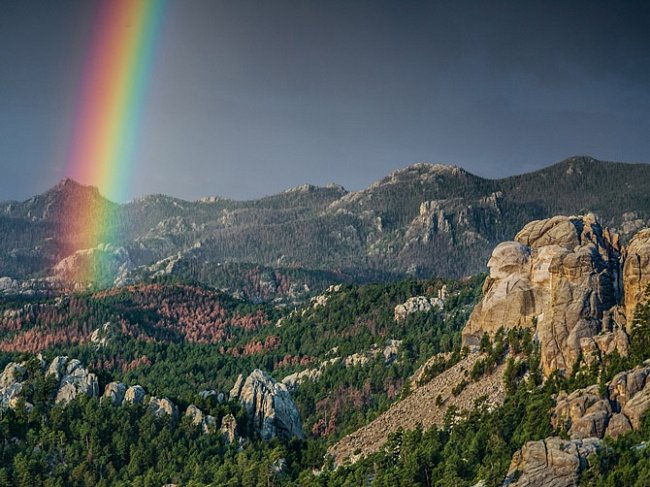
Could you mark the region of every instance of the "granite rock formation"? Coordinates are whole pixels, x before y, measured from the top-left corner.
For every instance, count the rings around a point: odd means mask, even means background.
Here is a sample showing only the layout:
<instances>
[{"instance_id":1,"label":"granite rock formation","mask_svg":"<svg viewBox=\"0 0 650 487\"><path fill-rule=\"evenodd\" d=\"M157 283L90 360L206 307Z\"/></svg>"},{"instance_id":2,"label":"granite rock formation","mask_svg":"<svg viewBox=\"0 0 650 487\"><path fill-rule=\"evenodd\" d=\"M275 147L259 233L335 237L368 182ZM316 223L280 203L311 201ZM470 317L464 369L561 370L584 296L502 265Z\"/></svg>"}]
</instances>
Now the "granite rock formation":
<instances>
[{"instance_id":1,"label":"granite rock formation","mask_svg":"<svg viewBox=\"0 0 650 487\"><path fill-rule=\"evenodd\" d=\"M593 438L581 440L566 440L556 437L551 437L543 440L527 442L522 449L515 453L505 480L502 487L571 487L577 485L579 473L588 465L588 457L600 449L600 440Z\"/></svg>"},{"instance_id":2,"label":"granite rock formation","mask_svg":"<svg viewBox=\"0 0 650 487\"><path fill-rule=\"evenodd\" d=\"M625 329L625 309L622 305L623 291L621 280L623 258L617 235L601 227L592 214L579 217L560 216L529 223L516 236L514 241L502 243L495 248L488 263L490 273L484 284L482 300L475 308L462 334L464 345L476 346L485 332L492 337L500 327L507 329L520 327L533 329L541 346L542 366L545 376L556 370L568 372L580 357L588 362L596 354L617 351L623 355L627 353L628 341Z\"/></svg>"},{"instance_id":3,"label":"granite rock formation","mask_svg":"<svg viewBox=\"0 0 650 487\"><path fill-rule=\"evenodd\" d=\"M267 440L276 436L285 439L289 439L293 437L304 438L299 412L285 385L277 382L271 376L256 368L244 381L241 374L230 394L231 399L237 399L244 407L252 424L254 430L258 432L263 439Z\"/></svg>"},{"instance_id":4,"label":"granite rock formation","mask_svg":"<svg viewBox=\"0 0 650 487\"><path fill-rule=\"evenodd\" d=\"M614 437L641 426L641 419L650 407L650 364L646 363L642 366L619 373L608 383L604 398L599 392L599 387L595 385L574 391L569 395L563 392L558 395L555 408L552 415L552 423L555 428L565 428L572 439L579 439L591 437L602 438L606 436Z\"/></svg>"}]
</instances>

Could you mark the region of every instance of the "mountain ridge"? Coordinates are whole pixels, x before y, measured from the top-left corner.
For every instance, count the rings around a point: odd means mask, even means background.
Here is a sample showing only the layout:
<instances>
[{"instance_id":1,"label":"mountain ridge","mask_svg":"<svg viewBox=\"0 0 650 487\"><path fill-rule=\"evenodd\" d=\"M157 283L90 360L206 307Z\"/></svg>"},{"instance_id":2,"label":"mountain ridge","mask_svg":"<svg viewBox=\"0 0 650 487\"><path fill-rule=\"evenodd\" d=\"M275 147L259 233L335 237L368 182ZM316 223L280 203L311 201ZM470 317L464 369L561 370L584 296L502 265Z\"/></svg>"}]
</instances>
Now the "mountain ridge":
<instances>
[{"instance_id":1,"label":"mountain ridge","mask_svg":"<svg viewBox=\"0 0 650 487\"><path fill-rule=\"evenodd\" d=\"M345 186L339 183L333 182L324 185L320 185L307 182L281 190L275 193L268 194L253 198L240 200L225 196L214 194L200 196L195 199L188 199L160 192L143 194L121 203L110 201L119 205L126 205L154 197L164 196L179 201L190 203L200 202L204 200L230 201L237 203L245 203L257 201L307 188L318 190L331 189L342 190L347 193L355 193L363 191L378 185L391 178L414 169L423 168L428 168L442 172L447 172L467 175L485 181L502 181L540 174L554 168L582 162L599 164L616 165L628 168L637 167L649 167L650 163L644 162L629 162L601 160L589 155L573 155L544 167L537 169L507 176L491 178L473 173L456 164L436 163L424 161L415 162L404 167L393 170L387 175L371 183L367 187L356 190L347 190ZM40 193L24 199L0 200L0 205L25 203L37 196L43 195L56 189L72 186L92 189L105 199L109 201L99 190L97 186L82 183L69 176L64 176L57 182Z\"/></svg>"},{"instance_id":2,"label":"mountain ridge","mask_svg":"<svg viewBox=\"0 0 650 487\"><path fill-rule=\"evenodd\" d=\"M345 281L383 280L403 277L464 276L480 272L494 244L511 238L527 222L559 215L595 213L605 225L621 230L624 237L650 222L650 199L645 188L650 187L650 165L602 162L590 157L574 156L539 171L500 179L484 179L456 166L418 163L393 172L364 189L349 192L339 185L302 185L257 200L239 201L216 196L189 201L165 195L149 195L121 204L108 201L94 188L65 179L46 192L21 202L0 203L0 252L0 275L20 280L51 275L57 263L75 252L107 243L125 249L139 278L148 273L145 269L172 258L181 264L169 268L172 275L214 285L223 264L256 265L271 269L297 269L338 274ZM76 209L82 206L91 209L86 219L107 208L113 215L95 236L82 232L89 225ZM306 283L298 279L294 284L301 288Z\"/></svg>"}]
</instances>

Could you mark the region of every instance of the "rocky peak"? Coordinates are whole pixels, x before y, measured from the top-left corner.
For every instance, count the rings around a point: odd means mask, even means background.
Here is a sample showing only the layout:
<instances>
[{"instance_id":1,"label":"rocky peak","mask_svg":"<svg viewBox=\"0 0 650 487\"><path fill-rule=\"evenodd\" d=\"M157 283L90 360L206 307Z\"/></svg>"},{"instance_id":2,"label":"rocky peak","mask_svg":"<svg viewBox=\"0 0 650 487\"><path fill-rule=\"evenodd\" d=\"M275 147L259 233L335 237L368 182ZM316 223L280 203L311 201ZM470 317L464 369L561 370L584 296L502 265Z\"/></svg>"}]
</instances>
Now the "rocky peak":
<instances>
[{"instance_id":1,"label":"rocky peak","mask_svg":"<svg viewBox=\"0 0 650 487\"><path fill-rule=\"evenodd\" d=\"M529 223L517 235L514 241L501 243L494 250L488 264L490 273L484 284L482 300L475 308L462 334L464 345L477 346L484 333L493 336L500 327L507 329L519 327L533 328L541 345L543 371L546 376L555 370L569 371L580 356L589 361L595 353L609 353L615 350L622 354L627 354L627 343L625 310L620 306L623 289L620 280L622 269L622 257L617 235L601 227L593 215L575 217L560 216Z\"/></svg>"},{"instance_id":2,"label":"rocky peak","mask_svg":"<svg viewBox=\"0 0 650 487\"><path fill-rule=\"evenodd\" d=\"M437 176L444 176L461 177L468 174L465 170L457 166L442 164L434 164L426 162L418 162L405 168L394 171L384 178L370 185L369 189L377 188L383 186L404 182L415 181L429 181Z\"/></svg>"},{"instance_id":3,"label":"rocky peak","mask_svg":"<svg viewBox=\"0 0 650 487\"><path fill-rule=\"evenodd\" d=\"M256 368L245 380L241 374L230 394L231 399L236 399L243 405L252 424L254 430L258 432L263 439L267 440L276 436L287 440L293 437L304 438L299 412L285 385L277 382L270 375Z\"/></svg>"}]
</instances>

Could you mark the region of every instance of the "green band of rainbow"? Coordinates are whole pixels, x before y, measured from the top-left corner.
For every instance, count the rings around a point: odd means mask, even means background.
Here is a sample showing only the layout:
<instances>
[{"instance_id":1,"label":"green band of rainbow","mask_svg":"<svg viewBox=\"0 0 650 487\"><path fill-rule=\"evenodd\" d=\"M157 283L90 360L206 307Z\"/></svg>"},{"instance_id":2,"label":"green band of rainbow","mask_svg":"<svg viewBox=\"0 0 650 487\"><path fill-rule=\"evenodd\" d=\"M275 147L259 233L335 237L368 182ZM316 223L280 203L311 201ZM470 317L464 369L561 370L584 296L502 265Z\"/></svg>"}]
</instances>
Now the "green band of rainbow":
<instances>
[{"instance_id":1,"label":"green band of rainbow","mask_svg":"<svg viewBox=\"0 0 650 487\"><path fill-rule=\"evenodd\" d=\"M101 0L98 6L93 32L93 38L87 54L77 107L69 157L67 165L67 175L85 184L96 185L109 200L124 201L129 193L129 188L143 110L152 69L155 49L166 7L166 0ZM83 241L99 243L100 239L110 240L112 236L106 233L106 228L115 228L108 211L94 208L95 215L83 214L90 212L90 208L71 208L69 218L85 222ZM84 277L92 280L91 270Z\"/></svg>"}]
</instances>

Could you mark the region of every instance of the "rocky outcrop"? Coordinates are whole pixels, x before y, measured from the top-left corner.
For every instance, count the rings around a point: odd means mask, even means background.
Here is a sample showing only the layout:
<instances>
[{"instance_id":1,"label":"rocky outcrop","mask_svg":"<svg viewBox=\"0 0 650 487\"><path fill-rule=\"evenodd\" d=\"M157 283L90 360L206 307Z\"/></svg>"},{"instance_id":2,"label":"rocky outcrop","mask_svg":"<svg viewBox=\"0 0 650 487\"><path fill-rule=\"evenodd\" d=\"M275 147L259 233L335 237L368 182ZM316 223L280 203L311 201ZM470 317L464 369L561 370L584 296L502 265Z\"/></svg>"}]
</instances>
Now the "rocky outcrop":
<instances>
[{"instance_id":1,"label":"rocky outcrop","mask_svg":"<svg viewBox=\"0 0 650 487\"><path fill-rule=\"evenodd\" d=\"M644 229L637 233L631 240L626 249L625 256L625 262L623 270L623 277L625 297L625 312L628 319L628 330L632 322L636 306L640 303L645 303L648 299L646 292L650 283L650 229Z\"/></svg>"},{"instance_id":2,"label":"rocky outcrop","mask_svg":"<svg viewBox=\"0 0 650 487\"><path fill-rule=\"evenodd\" d=\"M146 392L142 386L138 385L135 385L128 388L125 393L124 397L124 401L133 404L140 404L144 403Z\"/></svg>"},{"instance_id":3,"label":"rocky outcrop","mask_svg":"<svg viewBox=\"0 0 650 487\"><path fill-rule=\"evenodd\" d=\"M151 397L149 404L149 408L152 412L157 418L162 418L168 415L174 423L178 420L179 415L179 411L177 406L170 400L166 398Z\"/></svg>"},{"instance_id":4,"label":"rocky outcrop","mask_svg":"<svg viewBox=\"0 0 650 487\"><path fill-rule=\"evenodd\" d=\"M110 322L106 322L100 327L96 329L91 333L90 338L90 342L94 343L97 349L104 347L109 343L114 326Z\"/></svg>"},{"instance_id":5,"label":"rocky outcrop","mask_svg":"<svg viewBox=\"0 0 650 487\"><path fill-rule=\"evenodd\" d=\"M198 396L203 400L205 400L210 397L214 397L217 401L219 403L220 403L224 402L225 398L225 396L223 392L218 392L215 390L203 390L199 392Z\"/></svg>"},{"instance_id":6,"label":"rocky outcrop","mask_svg":"<svg viewBox=\"0 0 650 487\"><path fill-rule=\"evenodd\" d=\"M56 357L50 365L48 369L48 374L52 374L59 379L59 385L55 400L56 405L60 403L66 405L80 394L84 394L91 397L97 397L99 393L99 386L97 376L93 373L89 373L87 369L83 367L80 361L76 359L68 360L68 357Z\"/></svg>"},{"instance_id":7,"label":"rocky outcrop","mask_svg":"<svg viewBox=\"0 0 650 487\"><path fill-rule=\"evenodd\" d=\"M552 437L544 440L527 442L522 449L515 453L503 485L509 487L571 487L577 485L579 474L588 464L588 459L590 455L598 451L600 447L600 440L593 438L586 439L566 440L556 437Z\"/></svg>"},{"instance_id":8,"label":"rocky outcrop","mask_svg":"<svg viewBox=\"0 0 650 487\"><path fill-rule=\"evenodd\" d=\"M607 229L603 229L592 215L577 217L557 217L529 223L515 236L515 241L502 243L495 248L488 263L490 273L484 284L482 300L475 308L462 333L464 345L477 346L484 333L493 336L500 327L507 329L521 327L533 329L541 346L542 366L545 376L556 370L565 372L571 369L579 357L589 361L595 353L610 353L615 350L624 355L627 351L628 343L625 331L625 314L621 307L622 289L620 282L621 266L621 254L617 236Z\"/></svg>"},{"instance_id":9,"label":"rocky outcrop","mask_svg":"<svg viewBox=\"0 0 650 487\"><path fill-rule=\"evenodd\" d=\"M110 244L100 244L95 248L78 250L60 261L53 267L53 280L82 286L88 284L89 280L101 286L119 286L127 283L127 276L133 265L127 250L122 247L115 247Z\"/></svg>"},{"instance_id":10,"label":"rocky outcrop","mask_svg":"<svg viewBox=\"0 0 650 487\"><path fill-rule=\"evenodd\" d=\"M47 370L46 375L53 374L57 381L60 381L64 372L68 357L64 356L58 356L53 359Z\"/></svg>"},{"instance_id":11,"label":"rocky outcrop","mask_svg":"<svg viewBox=\"0 0 650 487\"><path fill-rule=\"evenodd\" d=\"M120 382L112 382L106 385L102 398L104 400L108 400L112 405L118 406L122 404L124 400L125 394L127 389L126 385Z\"/></svg>"},{"instance_id":12,"label":"rocky outcrop","mask_svg":"<svg viewBox=\"0 0 650 487\"><path fill-rule=\"evenodd\" d=\"M552 421L555 427L567 427L570 437L577 439L592 437L602 438L605 434L610 418L613 412L609 401L600 397L597 384L588 388L575 391L571 394L560 393L557 398L557 402Z\"/></svg>"},{"instance_id":13,"label":"rocky outcrop","mask_svg":"<svg viewBox=\"0 0 650 487\"><path fill-rule=\"evenodd\" d=\"M26 371L25 367L23 365L12 362L7 364L3 372L0 376L0 411L4 411L8 408L15 408L19 399L21 396L23 385L21 381L25 375Z\"/></svg>"},{"instance_id":14,"label":"rocky outcrop","mask_svg":"<svg viewBox=\"0 0 650 487\"><path fill-rule=\"evenodd\" d=\"M650 407L650 363L618 374L607 384L606 394L603 398L599 392L599 387L595 385L575 391L569 395L563 392L558 395L555 408L552 415L552 423L555 428L566 429L572 439L578 439L590 437L602 438L606 436L616 437L633 429L638 429L641 425L642 418Z\"/></svg>"},{"instance_id":15,"label":"rocky outcrop","mask_svg":"<svg viewBox=\"0 0 650 487\"><path fill-rule=\"evenodd\" d=\"M316 369L307 369L297 372L288 375L283 378L281 382L288 388L288 390L293 392L302 382L307 380L316 381L321 377L322 373L322 368Z\"/></svg>"},{"instance_id":16,"label":"rocky outcrop","mask_svg":"<svg viewBox=\"0 0 650 487\"><path fill-rule=\"evenodd\" d=\"M263 439L267 440L273 437L278 437L289 440L293 437L304 438L299 412L285 385L276 382L271 376L256 368L244 381L241 374L230 394L232 399L238 400L244 407L252 424L253 429L258 432Z\"/></svg>"},{"instance_id":17,"label":"rocky outcrop","mask_svg":"<svg viewBox=\"0 0 650 487\"><path fill-rule=\"evenodd\" d=\"M194 405L189 405L184 415L190 418L192 424L198 427L206 434L211 434L215 432L216 428L216 420L213 416L209 415L205 415L199 408Z\"/></svg>"},{"instance_id":18,"label":"rocky outcrop","mask_svg":"<svg viewBox=\"0 0 650 487\"><path fill-rule=\"evenodd\" d=\"M435 297L429 298L425 296L416 296L408 299L404 303L397 305L394 309L394 321L399 322L404 320L411 314L428 312L436 308L442 308L444 303L442 299Z\"/></svg>"}]
</instances>

